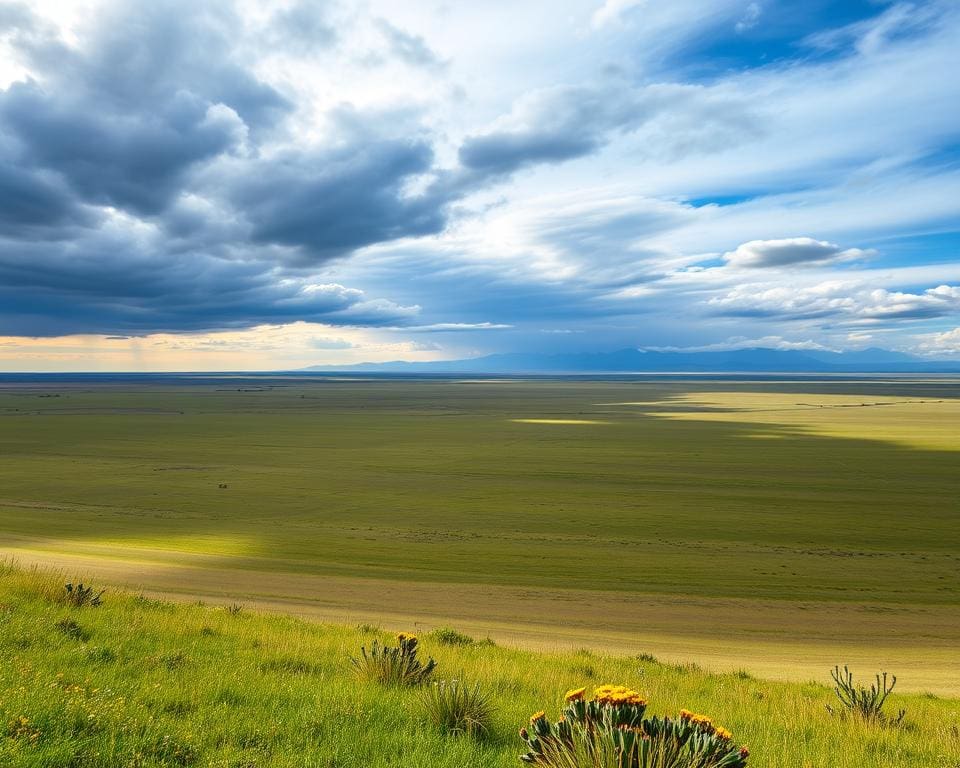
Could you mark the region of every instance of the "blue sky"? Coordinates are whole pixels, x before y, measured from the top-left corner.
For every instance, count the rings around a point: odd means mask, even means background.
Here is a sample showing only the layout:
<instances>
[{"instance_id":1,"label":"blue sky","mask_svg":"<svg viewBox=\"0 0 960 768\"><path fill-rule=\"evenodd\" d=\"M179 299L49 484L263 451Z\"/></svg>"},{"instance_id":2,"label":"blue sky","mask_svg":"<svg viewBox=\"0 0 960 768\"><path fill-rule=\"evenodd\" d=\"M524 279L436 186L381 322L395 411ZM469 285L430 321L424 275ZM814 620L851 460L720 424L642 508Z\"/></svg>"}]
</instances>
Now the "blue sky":
<instances>
[{"instance_id":1,"label":"blue sky","mask_svg":"<svg viewBox=\"0 0 960 768\"><path fill-rule=\"evenodd\" d=\"M876 346L943 358L960 357L960 5L955 2L712 0L601 0L490 2L248 2L39 0L30 4L0 3L0 370L207 370L292 368L318 363L459 358L494 352L762 347L847 350Z\"/></svg>"}]
</instances>

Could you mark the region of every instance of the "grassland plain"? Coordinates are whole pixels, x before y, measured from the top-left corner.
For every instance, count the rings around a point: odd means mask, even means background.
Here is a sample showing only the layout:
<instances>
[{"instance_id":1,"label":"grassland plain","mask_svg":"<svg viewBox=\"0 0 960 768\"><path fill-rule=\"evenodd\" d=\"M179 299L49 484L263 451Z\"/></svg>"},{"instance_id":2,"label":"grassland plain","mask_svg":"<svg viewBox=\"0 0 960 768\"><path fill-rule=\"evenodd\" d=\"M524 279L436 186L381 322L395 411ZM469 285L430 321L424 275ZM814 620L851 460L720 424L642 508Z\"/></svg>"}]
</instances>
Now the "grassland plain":
<instances>
[{"instance_id":1,"label":"grassland plain","mask_svg":"<svg viewBox=\"0 0 960 768\"><path fill-rule=\"evenodd\" d=\"M719 669L743 667L767 676L806 680L843 661L900 673L902 690L960 694L960 593L960 385L953 380L766 381L422 381L220 377L134 383L15 382L0 390L0 551L25 561L58 564L162 594L236 600L327 619L378 620L391 627L450 623L517 644L655 652L668 660L696 659Z\"/></svg>"},{"instance_id":2,"label":"grassland plain","mask_svg":"<svg viewBox=\"0 0 960 768\"><path fill-rule=\"evenodd\" d=\"M886 706L908 710L904 724L894 727L831 715L825 707L836 704L832 690L819 683L780 683L758 680L744 673L710 674L695 666L590 652L536 653L480 644L449 646L428 635L422 638L423 651L438 659L437 677L478 683L490 694L494 716L485 740L445 735L429 722L419 693L355 679L349 661L362 644L393 639L376 628L335 626L214 606L182 605L110 592L100 608L71 608L56 599L63 593L62 578L0 566L0 764L7 768L201 768L331 768L396 766L432 768L487 768L517 766L522 746L516 731L538 709L556 717L564 691L576 685L594 686L611 681L630 685L649 698L652 713L673 714L685 707L711 715L751 749L750 765L769 768L952 768L960 763L960 701L894 693Z\"/></svg>"}]
</instances>

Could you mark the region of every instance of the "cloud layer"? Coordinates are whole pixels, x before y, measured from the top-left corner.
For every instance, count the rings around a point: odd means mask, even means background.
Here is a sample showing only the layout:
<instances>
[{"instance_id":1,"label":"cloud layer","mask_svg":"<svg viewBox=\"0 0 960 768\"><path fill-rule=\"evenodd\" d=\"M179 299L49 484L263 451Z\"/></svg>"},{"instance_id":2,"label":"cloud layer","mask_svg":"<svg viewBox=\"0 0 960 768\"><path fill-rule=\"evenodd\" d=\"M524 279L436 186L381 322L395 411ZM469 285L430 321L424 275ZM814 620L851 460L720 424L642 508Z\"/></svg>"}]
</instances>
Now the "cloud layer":
<instances>
[{"instance_id":1,"label":"cloud layer","mask_svg":"<svg viewBox=\"0 0 960 768\"><path fill-rule=\"evenodd\" d=\"M0 2L0 334L12 337L107 336L225 332L306 322L325 326L307 346L319 354L363 350L362 338L344 341L335 328L366 328L382 350L384 333L409 352L451 357L497 351L625 346L713 348L761 338L780 348L809 344L834 349L866 344L860 326L897 348L951 354L960 310L960 167L960 85L942 74L960 66L960 11L949 1L812 11L801 20L764 3L686 1L658 6L621 0L576 0L565 20L543 21L546 4L517 8L507 28L493 9L404 6L373 0L363 13L351 2L197 3L167 0L144 5L98 0L95 13L81 13L69 3L37 6ZM503 47L487 45L490 29L499 29Z\"/></svg>"}]
</instances>

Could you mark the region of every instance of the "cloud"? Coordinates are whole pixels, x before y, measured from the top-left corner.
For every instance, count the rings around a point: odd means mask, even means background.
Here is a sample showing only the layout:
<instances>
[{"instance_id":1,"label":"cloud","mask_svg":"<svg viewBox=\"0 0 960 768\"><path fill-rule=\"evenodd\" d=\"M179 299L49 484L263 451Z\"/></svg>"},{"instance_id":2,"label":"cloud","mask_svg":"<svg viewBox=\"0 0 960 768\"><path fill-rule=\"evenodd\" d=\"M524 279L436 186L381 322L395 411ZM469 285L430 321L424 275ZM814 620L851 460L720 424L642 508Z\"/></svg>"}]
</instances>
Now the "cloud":
<instances>
[{"instance_id":1,"label":"cloud","mask_svg":"<svg viewBox=\"0 0 960 768\"><path fill-rule=\"evenodd\" d=\"M835 244L806 237L765 240L754 240L741 244L737 249L723 254L723 258L731 267L751 268L778 267L800 265L815 265L856 260L867 256L871 253L857 248L843 249Z\"/></svg>"},{"instance_id":2,"label":"cloud","mask_svg":"<svg viewBox=\"0 0 960 768\"><path fill-rule=\"evenodd\" d=\"M67 43L56 27L35 17L26 6L3 6L3 34L31 76L0 91L0 332L38 336L77 332L115 334L210 330L306 320L365 327L411 322L421 306L369 295L318 275L315 268L370 244L439 232L446 224L449 205L463 190L428 180L415 192L414 183L429 176L435 159L430 141L417 126L415 112L365 112L344 104L327 111L323 140L295 141L289 132L295 104L258 76L243 55L247 45L245 22L228 3L199 7L184 0L162 0L143 7L111 2L77 29L75 42ZM294 4L271 15L265 36L295 24L318 45L332 45L335 36L316 4Z\"/></svg>"},{"instance_id":3,"label":"cloud","mask_svg":"<svg viewBox=\"0 0 960 768\"><path fill-rule=\"evenodd\" d=\"M758 2L750 2L744 11L742 17L735 23L735 31L741 34L755 27L759 22L762 12L762 5Z\"/></svg>"},{"instance_id":4,"label":"cloud","mask_svg":"<svg viewBox=\"0 0 960 768\"><path fill-rule=\"evenodd\" d=\"M0 236L11 237L65 237L72 228L93 225L98 215L75 200L58 175L52 173L32 171L5 160L9 157L0 144Z\"/></svg>"},{"instance_id":5,"label":"cloud","mask_svg":"<svg viewBox=\"0 0 960 768\"><path fill-rule=\"evenodd\" d=\"M270 130L292 107L282 95L233 59L233 40L241 23L224 4L200 7L182 0L164 0L139 7L120 3L107 8L75 48L49 32L38 34L39 22L21 18L21 34L13 36L13 46L36 79L15 83L0 95L0 131L17 143L15 155L4 159L26 170L58 174L83 203L119 207L147 215L160 213L178 193L192 168L225 152L240 149L248 130Z\"/></svg>"},{"instance_id":6,"label":"cloud","mask_svg":"<svg viewBox=\"0 0 960 768\"><path fill-rule=\"evenodd\" d=\"M916 349L922 354L935 356L952 355L960 355L960 326L943 332L919 335L915 337L917 344Z\"/></svg>"},{"instance_id":7,"label":"cloud","mask_svg":"<svg viewBox=\"0 0 960 768\"><path fill-rule=\"evenodd\" d=\"M484 322L478 323L438 323L426 325L420 325L406 326L401 330L417 332L445 332L478 331L509 329L514 326L507 324Z\"/></svg>"},{"instance_id":8,"label":"cloud","mask_svg":"<svg viewBox=\"0 0 960 768\"><path fill-rule=\"evenodd\" d=\"M288 149L252 162L242 160L227 166L221 177L230 204L241 211L252 226L251 237L257 242L301 247L304 262L324 261L373 243L436 233L445 227L448 199L434 186L419 194L409 194L406 184L432 169L433 153L429 143L415 139L375 139L347 137L340 147L311 150Z\"/></svg>"},{"instance_id":9,"label":"cloud","mask_svg":"<svg viewBox=\"0 0 960 768\"><path fill-rule=\"evenodd\" d=\"M707 304L720 314L737 317L761 317L796 320L821 318L849 324L871 324L887 321L919 320L950 316L960 311L960 287L943 285L928 289L919 294L880 288L871 289L837 280L796 288L785 285L766 286L761 284L743 284L722 295L710 298Z\"/></svg>"},{"instance_id":10,"label":"cloud","mask_svg":"<svg viewBox=\"0 0 960 768\"><path fill-rule=\"evenodd\" d=\"M594 12L591 18L591 22L594 27L602 27L618 19L622 14L631 9L645 4L645 0L604 0L603 4Z\"/></svg>"},{"instance_id":11,"label":"cloud","mask_svg":"<svg viewBox=\"0 0 960 768\"><path fill-rule=\"evenodd\" d=\"M250 250L224 249L220 252L170 252L162 229L130 228L122 219L68 241L0 242L0 334L46 336L74 333L98 333L119 335L251 327L259 324L308 320L344 325L392 325L413 317L418 309L368 297L363 291L334 282L320 283L308 276L289 276L270 262L250 258Z\"/></svg>"},{"instance_id":12,"label":"cloud","mask_svg":"<svg viewBox=\"0 0 960 768\"><path fill-rule=\"evenodd\" d=\"M314 337L307 342L311 348L321 350L342 350L355 348L356 344L341 338Z\"/></svg>"},{"instance_id":13,"label":"cloud","mask_svg":"<svg viewBox=\"0 0 960 768\"><path fill-rule=\"evenodd\" d=\"M683 352L727 351L732 350L765 348L763 349L792 350L837 351L811 339L800 341L791 341L777 335L771 335L758 338L730 337L723 341L705 345L680 347L645 347L649 351Z\"/></svg>"},{"instance_id":14,"label":"cloud","mask_svg":"<svg viewBox=\"0 0 960 768\"><path fill-rule=\"evenodd\" d=\"M377 19L376 25L388 44L391 54L410 66L432 69L443 69L446 65L430 47L422 37L408 32L395 26L385 19Z\"/></svg>"},{"instance_id":15,"label":"cloud","mask_svg":"<svg viewBox=\"0 0 960 768\"><path fill-rule=\"evenodd\" d=\"M327 50L337 42L338 36L336 27L330 16L330 3L314 0L299 0L290 5L279 9L274 12L268 23L267 39L273 48L280 48L285 52L308 56Z\"/></svg>"},{"instance_id":16,"label":"cloud","mask_svg":"<svg viewBox=\"0 0 960 768\"><path fill-rule=\"evenodd\" d=\"M650 141L646 151L652 154L695 153L730 147L759 134L761 130L752 105L723 89L688 84L658 83L638 88L612 85L560 86L526 93L513 107L512 111L499 119L485 132L467 136L459 148L459 161L470 170L503 175L540 163L557 163L594 154L620 133L641 131L638 139Z\"/></svg>"},{"instance_id":17,"label":"cloud","mask_svg":"<svg viewBox=\"0 0 960 768\"><path fill-rule=\"evenodd\" d=\"M903 345L917 333L952 329L960 270L954 247L960 196L956 79L942 76L960 66L956 3L860 5L844 30L802 42L812 29L832 23L821 8L800 18L781 5L743 0L591 1L563 14L543 14L541 4L518 6L508 29L490 4L451 4L439 15L418 4L376 4L363 12L332 0L201 3L164 0L146 5L100 0L94 15L78 0L0 6L0 332L43 335L78 332L138 337L158 331L183 334L288 324L304 319L325 324L321 338L354 340L352 325L421 340L443 339L444 354L547 348L742 343L822 344L832 348L858 342L854 329Z\"/></svg>"},{"instance_id":18,"label":"cloud","mask_svg":"<svg viewBox=\"0 0 960 768\"><path fill-rule=\"evenodd\" d=\"M809 46L825 50L835 50L852 44L856 52L863 55L872 55L881 51L893 40L928 30L950 7L944 3L935 1L921 5L904 2L893 3L879 15L836 28L817 32L807 37L804 42Z\"/></svg>"}]
</instances>

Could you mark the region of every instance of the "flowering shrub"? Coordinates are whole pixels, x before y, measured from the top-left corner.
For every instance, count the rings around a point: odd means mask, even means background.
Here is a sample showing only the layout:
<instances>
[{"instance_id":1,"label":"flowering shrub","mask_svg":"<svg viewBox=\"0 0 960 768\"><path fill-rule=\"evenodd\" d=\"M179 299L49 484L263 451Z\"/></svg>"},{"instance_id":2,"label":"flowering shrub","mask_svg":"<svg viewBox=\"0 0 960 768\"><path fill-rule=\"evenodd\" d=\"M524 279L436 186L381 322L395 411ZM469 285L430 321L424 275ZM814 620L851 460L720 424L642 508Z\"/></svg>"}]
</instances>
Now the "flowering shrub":
<instances>
[{"instance_id":1,"label":"flowering shrub","mask_svg":"<svg viewBox=\"0 0 960 768\"><path fill-rule=\"evenodd\" d=\"M735 744L729 731L713 724L709 718L684 710L675 718L657 716L645 717L647 702L640 694L624 686L603 685L595 689L592 699L586 699L586 688L568 691L559 721L550 722L543 711L533 714L529 728L521 728L520 735L530 750L520 758L525 762L550 768L742 768L747 765L748 750Z\"/></svg>"},{"instance_id":2,"label":"flowering shrub","mask_svg":"<svg viewBox=\"0 0 960 768\"><path fill-rule=\"evenodd\" d=\"M365 679L375 681L387 685L419 685L428 680L437 663L430 657L424 665L418 658L418 640L416 636L408 633L398 633L397 638L398 647L382 646L375 640L369 651L365 647L361 647L361 656L357 658L352 657L351 661L358 675Z\"/></svg>"}]
</instances>

